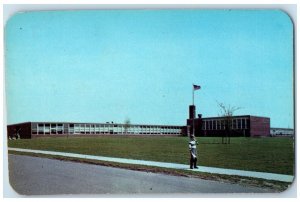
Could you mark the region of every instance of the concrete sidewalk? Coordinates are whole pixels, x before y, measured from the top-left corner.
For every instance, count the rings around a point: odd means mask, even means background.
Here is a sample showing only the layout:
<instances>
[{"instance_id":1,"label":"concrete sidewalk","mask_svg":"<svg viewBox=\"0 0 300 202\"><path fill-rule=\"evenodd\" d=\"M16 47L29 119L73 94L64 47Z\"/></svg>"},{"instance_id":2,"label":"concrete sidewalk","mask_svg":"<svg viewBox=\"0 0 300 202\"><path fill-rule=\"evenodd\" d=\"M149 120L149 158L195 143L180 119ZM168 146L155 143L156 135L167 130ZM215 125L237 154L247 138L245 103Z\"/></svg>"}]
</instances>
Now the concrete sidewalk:
<instances>
[{"instance_id":1,"label":"concrete sidewalk","mask_svg":"<svg viewBox=\"0 0 300 202\"><path fill-rule=\"evenodd\" d=\"M131 164L151 166L166 168L178 169L185 170L190 170L196 172L203 172L217 174L232 175L249 177L280 181L287 182L292 182L295 176L280 174L270 173L250 171L239 170L229 169L218 168L212 167L198 166L198 169L189 169L189 165L184 164L170 163L150 161L139 160L120 158L96 156L80 154L60 152L49 151L37 150L24 149L16 148L8 148L8 150L13 151L25 152L42 154L53 155L68 157L79 158L93 160L98 160L102 161L122 163Z\"/></svg>"}]
</instances>

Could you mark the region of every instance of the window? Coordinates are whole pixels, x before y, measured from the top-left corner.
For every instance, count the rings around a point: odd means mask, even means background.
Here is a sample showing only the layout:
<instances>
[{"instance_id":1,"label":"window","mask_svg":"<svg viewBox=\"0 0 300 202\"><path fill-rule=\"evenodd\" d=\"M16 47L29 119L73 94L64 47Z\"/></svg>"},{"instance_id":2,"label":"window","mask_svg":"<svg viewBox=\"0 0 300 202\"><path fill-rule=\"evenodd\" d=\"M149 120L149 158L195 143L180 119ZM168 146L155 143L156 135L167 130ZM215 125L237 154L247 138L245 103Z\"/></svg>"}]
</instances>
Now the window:
<instances>
[{"instance_id":1,"label":"window","mask_svg":"<svg viewBox=\"0 0 300 202\"><path fill-rule=\"evenodd\" d=\"M44 134L44 124L38 124L37 131L38 129L38 134Z\"/></svg>"},{"instance_id":2,"label":"window","mask_svg":"<svg viewBox=\"0 0 300 202\"><path fill-rule=\"evenodd\" d=\"M216 128L216 120L213 120L212 123L212 129L215 130Z\"/></svg>"},{"instance_id":3,"label":"window","mask_svg":"<svg viewBox=\"0 0 300 202\"><path fill-rule=\"evenodd\" d=\"M57 133L59 134L63 134L63 124L57 124Z\"/></svg>"},{"instance_id":4,"label":"window","mask_svg":"<svg viewBox=\"0 0 300 202\"><path fill-rule=\"evenodd\" d=\"M90 131L90 129L91 125L89 124L85 124L85 131Z\"/></svg>"},{"instance_id":5,"label":"window","mask_svg":"<svg viewBox=\"0 0 300 202\"><path fill-rule=\"evenodd\" d=\"M225 130L225 120L223 118L221 121L221 129L224 130Z\"/></svg>"},{"instance_id":6,"label":"window","mask_svg":"<svg viewBox=\"0 0 300 202\"><path fill-rule=\"evenodd\" d=\"M217 120L217 130L220 130L221 128L221 121L219 120Z\"/></svg>"},{"instance_id":7,"label":"window","mask_svg":"<svg viewBox=\"0 0 300 202\"><path fill-rule=\"evenodd\" d=\"M245 124L246 120L244 119L240 120L242 121L242 127L241 125L242 129L245 129Z\"/></svg>"},{"instance_id":8,"label":"window","mask_svg":"<svg viewBox=\"0 0 300 202\"><path fill-rule=\"evenodd\" d=\"M50 134L50 124L45 124L45 130L44 128L45 134Z\"/></svg>"},{"instance_id":9,"label":"window","mask_svg":"<svg viewBox=\"0 0 300 202\"><path fill-rule=\"evenodd\" d=\"M202 124L202 130L205 130L207 128L205 127L206 121L203 121Z\"/></svg>"},{"instance_id":10,"label":"window","mask_svg":"<svg viewBox=\"0 0 300 202\"><path fill-rule=\"evenodd\" d=\"M92 124L90 126L90 133L95 133L95 126L96 125Z\"/></svg>"},{"instance_id":11,"label":"window","mask_svg":"<svg viewBox=\"0 0 300 202\"><path fill-rule=\"evenodd\" d=\"M72 123L73 127L70 127L70 132L75 134L79 134L80 132L80 125L78 124L73 124Z\"/></svg>"},{"instance_id":12,"label":"window","mask_svg":"<svg viewBox=\"0 0 300 202\"><path fill-rule=\"evenodd\" d=\"M211 121L209 121L211 120L207 121L207 129L210 130L211 130Z\"/></svg>"},{"instance_id":13,"label":"window","mask_svg":"<svg viewBox=\"0 0 300 202\"><path fill-rule=\"evenodd\" d=\"M241 119L238 119L237 121L238 125L238 129L241 129L242 127Z\"/></svg>"},{"instance_id":14,"label":"window","mask_svg":"<svg viewBox=\"0 0 300 202\"><path fill-rule=\"evenodd\" d=\"M95 125L95 131L98 135L100 130L100 125Z\"/></svg>"},{"instance_id":15,"label":"window","mask_svg":"<svg viewBox=\"0 0 300 202\"><path fill-rule=\"evenodd\" d=\"M233 123L232 128L232 129L236 129L236 119L235 119L231 122L233 122L232 125Z\"/></svg>"},{"instance_id":16,"label":"window","mask_svg":"<svg viewBox=\"0 0 300 202\"><path fill-rule=\"evenodd\" d=\"M32 124L32 134L37 134L37 124L33 123Z\"/></svg>"},{"instance_id":17,"label":"window","mask_svg":"<svg viewBox=\"0 0 300 202\"><path fill-rule=\"evenodd\" d=\"M51 134L56 134L56 124L51 124Z\"/></svg>"},{"instance_id":18,"label":"window","mask_svg":"<svg viewBox=\"0 0 300 202\"><path fill-rule=\"evenodd\" d=\"M80 132L81 134L85 134L85 124L80 124Z\"/></svg>"}]
</instances>

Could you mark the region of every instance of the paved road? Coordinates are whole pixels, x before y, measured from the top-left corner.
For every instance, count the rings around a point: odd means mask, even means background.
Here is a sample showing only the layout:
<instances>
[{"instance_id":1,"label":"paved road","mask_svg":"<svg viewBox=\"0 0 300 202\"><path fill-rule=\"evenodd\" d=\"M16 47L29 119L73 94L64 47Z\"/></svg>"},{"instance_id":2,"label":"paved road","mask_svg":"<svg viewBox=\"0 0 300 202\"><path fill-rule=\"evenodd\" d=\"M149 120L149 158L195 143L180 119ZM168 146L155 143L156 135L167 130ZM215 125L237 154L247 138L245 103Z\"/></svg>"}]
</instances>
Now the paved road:
<instances>
[{"instance_id":1,"label":"paved road","mask_svg":"<svg viewBox=\"0 0 300 202\"><path fill-rule=\"evenodd\" d=\"M157 193L257 193L270 192L272 191L254 187L246 187L234 184L224 183L193 178L182 177L128 170L102 166L63 161L28 156L14 155L9 154L9 171L10 183L15 190L20 194L25 195L41 195L64 194L127 194L142 193L146 194Z\"/></svg>"}]
</instances>

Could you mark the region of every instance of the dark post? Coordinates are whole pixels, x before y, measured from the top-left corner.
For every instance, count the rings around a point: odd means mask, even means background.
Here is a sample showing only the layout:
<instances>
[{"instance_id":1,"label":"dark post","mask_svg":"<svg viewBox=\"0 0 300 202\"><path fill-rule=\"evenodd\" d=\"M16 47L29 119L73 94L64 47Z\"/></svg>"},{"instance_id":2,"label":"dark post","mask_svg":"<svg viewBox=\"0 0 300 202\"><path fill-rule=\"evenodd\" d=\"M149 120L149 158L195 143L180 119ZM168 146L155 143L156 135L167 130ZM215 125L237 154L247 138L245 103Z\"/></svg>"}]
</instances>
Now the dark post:
<instances>
[{"instance_id":1,"label":"dark post","mask_svg":"<svg viewBox=\"0 0 300 202\"><path fill-rule=\"evenodd\" d=\"M190 122L191 126L191 129L190 134L195 135L194 130L195 129L194 126L195 113L196 109L195 105L190 105L189 108L189 119L193 121Z\"/></svg>"}]
</instances>

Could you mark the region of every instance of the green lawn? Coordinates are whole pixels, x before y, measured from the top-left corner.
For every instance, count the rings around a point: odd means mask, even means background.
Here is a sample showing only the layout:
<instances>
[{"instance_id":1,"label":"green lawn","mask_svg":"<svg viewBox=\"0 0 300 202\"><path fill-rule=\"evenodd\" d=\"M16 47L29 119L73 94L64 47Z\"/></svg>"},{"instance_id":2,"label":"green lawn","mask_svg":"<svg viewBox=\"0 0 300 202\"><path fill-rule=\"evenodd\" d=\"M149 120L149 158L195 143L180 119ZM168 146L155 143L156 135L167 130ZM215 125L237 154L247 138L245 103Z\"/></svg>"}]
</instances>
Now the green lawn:
<instances>
[{"instance_id":1,"label":"green lawn","mask_svg":"<svg viewBox=\"0 0 300 202\"><path fill-rule=\"evenodd\" d=\"M100 136L98 137L76 137L42 138L23 140L10 140L7 146L12 147L45 150L78 153L84 154L126 158L167 162L184 163L189 164L188 137L160 137L156 136L142 137L112 136ZM237 169L277 173L293 175L294 171L295 154L294 149L294 140L290 138L231 138L231 144L221 144L221 138L198 137L198 153L199 165Z\"/></svg>"}]
</instances>

